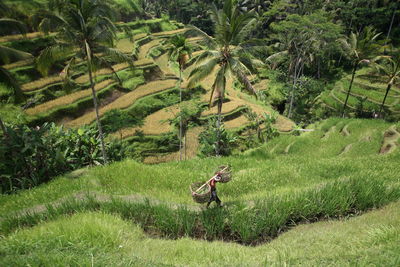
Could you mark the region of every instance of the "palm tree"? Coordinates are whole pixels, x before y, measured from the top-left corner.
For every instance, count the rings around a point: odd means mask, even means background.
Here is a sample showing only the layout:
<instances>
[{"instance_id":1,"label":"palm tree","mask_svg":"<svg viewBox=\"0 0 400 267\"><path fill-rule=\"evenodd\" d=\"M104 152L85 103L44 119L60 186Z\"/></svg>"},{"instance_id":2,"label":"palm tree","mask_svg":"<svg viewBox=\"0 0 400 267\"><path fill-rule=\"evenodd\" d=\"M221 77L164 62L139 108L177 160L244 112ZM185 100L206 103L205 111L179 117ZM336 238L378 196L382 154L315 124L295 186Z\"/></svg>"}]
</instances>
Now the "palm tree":
<instances>
[{"instance_id":1,"label":"palm tree","mask_svg":"<svg viewBox=\"0 0 400 267\"><path fill-rule=\"evenodd\" d=\"M13 94L16 102L20 102L24 96L19 84L10 72L4 67L0 66L0 79L2 83L3 83L13 90ZM0 64L7 64L13 61L23 60L25 59L32 58L31 54L11 48L0 45ZM13 33L18 32L24 35L26 34L26 27L20 22L16 20L7 18L0 18L0 28L3 29L1 33Z\"/></svg>"},{"instance_id":2,"label":"palm tree","mask_svg":"<svg viewBox=\"0 0 400 267\"><path fill-rule=\"evenodd\" d=\"M381 116L384 105L387 97L392 86L393 85L400 79L400 56L398 51L394 53L392 57L384 57L380 63L381 64L376 64L376 67L380 73L382 73L384 77L388 79L387 84L386 92L384 98L380 107L379 114Z\"/></svg>"},{"instance_id":3,"label":"palm tree","mask_svg":"<svg viewBox=\"0 0 400 267\"><path fill-rule=\"evenodd\" d=\"M195 67L191 72L189 76L190 80L188 86L190 88L194 87L197 83L213 73L215 70L216 76L211 89L210 104L211 106L214 95L218 102L218 112L217 129L220 129L221 123L221 114L224 97L227 78L230 76L236 77L244 86L248 90L252 93L256 94L256 92L246 75L251 73L259 62L252 59L249 53L249 47L245 46L250 43L245 41L256 22L256 21L250 13L242 13L237 7L234 0L225 0L224 5L222 10L218 10L214 4L212 8L211 17L214 24L215 37L213 39L203 32L197 29L197 32L202 35L208 46L208 50L199 55L195 63ZM216 147L216 154L219 156L218 144Z\"/></svg>"},{"instance_id":4,"label":"palm tree","mask_svg":"<svg viewBox=\"0 0 400 267\"><path fill-rule=\"evenodd\" d=\"M361 63L369 63L373 58L377 56L378 52L382 49L382 47L377 40L381 33L377 34L375 30L370 27L366 27L362 33L351 33L349 37L345 39L339 39L339 42L342 44L343 48L349 57L352 62L352 76L346 98L342 111L342 117L346 116L345 115L345 111L352 86L357 69Z\"/></svg>"},{"instance_id":5,"label":"palm tree","mask_svg":"<svg viewBox=\"0 0 400 267\"><path fill-rule=\"evenodd\" d=\"M182 80L182 73L186 63L190 57L192 52L192 48L183 35L176 35L171 38L168 41L166 48L170 61L178 63L179 67L179 81L178 85L180 92L180 102L182 102L182 90L181 86ZM180 160L182 160L182 150L183 146L182 143L183 133L182 116L180 119L180 132L179 136L180 142L179 148L180 152ZM186 139L184 144L186 148Z\"/></svg>"},{"instance_id":6,"label":"palm tree","mask_svg":"<svg viewBox=\"0 0 400 267\"><path fill-rule=\"evenodd\" d=\"M6 85L13 90L13 94L16 102L18 102L22 100L24 96L20 86L16 79L13 76L6 68L0 66L0 81ZM0 60L2 64L8 64L12 60L17 61L33 57L31 54L14 49L0 45ZM16 20L7 18L0 18L0 28L12 32L16 31L22 34L26 34L26 27L20 22ZM7 135L6 128L1 118L0 119L0 127L4 134ZM1 2L0 3L0 7L3 11L8 7Z\"/></svg>"},{"instance_id":7,"label":"palm tree","mask_svg":"<svg viewBox=\"0 0 400 267\"><path fill-rule=\"evenodd\" d=\"M44 31L51 31L56 32L55 39L55 44L42 51L38 59L38 68L41 72L45 73L55 61L65 60L67 57L71 57L65 67L63 71L68 77L70 70L75 64L77 59L82 59L86 62L95 111L97 124L101 143L101 147L104 163L107 163L107 157L104 142L104 138L101 123L99 117L98 105L93 74L97 67L104 66L110 67L110 63L106 60L110 58L115 61L126 61L132 63L131 59L112 47L116 36L116 28L111 20L113 16L113 11L104 1L96 0L57 0L54 2L62 2L62 8L58 8L53 12L41 13L43 18L40 24L40 29Z\"/></svg>"}]
</instances>

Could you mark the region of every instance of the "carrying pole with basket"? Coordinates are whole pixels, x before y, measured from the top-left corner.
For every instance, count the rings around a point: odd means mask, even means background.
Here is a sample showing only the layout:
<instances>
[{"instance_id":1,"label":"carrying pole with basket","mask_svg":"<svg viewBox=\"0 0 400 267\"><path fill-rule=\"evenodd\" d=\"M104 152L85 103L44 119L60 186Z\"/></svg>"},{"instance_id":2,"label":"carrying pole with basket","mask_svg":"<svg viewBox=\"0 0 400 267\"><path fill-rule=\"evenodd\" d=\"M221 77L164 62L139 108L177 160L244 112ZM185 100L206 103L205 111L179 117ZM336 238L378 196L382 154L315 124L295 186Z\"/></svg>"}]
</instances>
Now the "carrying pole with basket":
<instances>
[{"instance_id":1,"label":"carrying pole with basket","mask_svg":"<svg viewBox=\"0 0 400 267\"><path fill-rule=\"evenodd\" d=\"M216 178L218 174L216 175L215 175L206 182L197 182L190 185L190 190L194 201L198 203L204 203L208 201L210 199L211 195L211 188L210 184L209 184L212 179ZM219 166L219 170L216 172L219 172L221 176L221 180L219 182L225 183L230 181L231 179L231 175L230 166ZM204 190L204 188L207 187L207 190ZM201 192L203 189L204 191L203 193Z\"/></svg>"}]
</instances>

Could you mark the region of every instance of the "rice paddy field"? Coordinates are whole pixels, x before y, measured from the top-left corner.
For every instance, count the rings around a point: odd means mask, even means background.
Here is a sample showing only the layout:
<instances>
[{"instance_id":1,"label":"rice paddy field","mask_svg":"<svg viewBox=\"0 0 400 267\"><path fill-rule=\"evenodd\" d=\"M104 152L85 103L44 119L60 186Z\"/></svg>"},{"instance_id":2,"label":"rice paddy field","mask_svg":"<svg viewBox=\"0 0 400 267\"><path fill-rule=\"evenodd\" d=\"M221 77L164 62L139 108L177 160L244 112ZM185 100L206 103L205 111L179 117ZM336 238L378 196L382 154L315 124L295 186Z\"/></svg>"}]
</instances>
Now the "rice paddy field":
<instances>
[{"instance_id":1,"label":"rice paddy field","mask_svg":"<svg viewBox=\"0 0 400 267\"><path fill-rule=\"evenodd\" d=\"M127 55L137 55L132 67L127 63L114 63L108 68L102 68L95 71L94 75L96 82L95 88L99 99L99 114L102 119L106 119L108 112L114 111L131 115L133 109L136 115L143 109L140 115L143 119L141 124L126 124L121 128L109 133L112 137L125 139L136 135L139 130L143 135L154 136L177 133L177 129L165 121L174 119L179 111L178 101L165 101L151 108L148 106L152 99L160 94L168 95L171 90L178 87L178 81L179 73L175 62L170 62L168 52L163 50L162 46L171 36L185 32L186 28L176 22L160 19L155 19L132 23L118 23L118 27L126 26L131 29L130 37L121 31L114 47ZM28 100L26 105L17 113L5 116L5 118L15 118L22 113L25 120L30 124L35 125L48 121L74 128L95 123L95 116L89 79L82 62L77 62L77 67L71 75L70 86L68 90L63 89L67 81L58 73L63 69L58 66L46 76L42 76L35 68L35 63L32 57L3 66L20 80L22 89ZM261 116L265 113L271 113L272 108L235 88L231 79L227 88L227 101L223 107L223 114L227 129L235 129L246 126L249 122L245 119L243 113L247 110L252 110ZM210 98L210 90L213 83L214 75L209 76L198 85L202 92L199 96L198 89L192 90L187 89L188 76L193 67L191 63L182 74L182 89L185 95L185 102L194 103L206 107ZM42 42L47 36L37 33L33 33L26 36L6 36L1 39L0 43L9 44L23 40L28 40L34 44ZM177 152L173 150L169 153L153 151L144 160L149 163L165 162L177 159ZM191 158L197 156L199 129L204 129L203 125L196 125L196 130L188 132L191 145L186 157ZM280 132L289 132L293 129L294 123L280 114L275 125ZM199 36L194 36L187 39L194 48L193 57L199 55L204 49ZM205 124L209 118L217 115L217 107L203 108L200 118ZM262 79L256 86L260 90L264 90L269 81ZM156 29L153 33L150 29Z\"/></svg>"},{"instance_id":2,"label":"rice paddy field","mask_svg":"<svg viewBox=\"0 0 400 267\"><path fill-rule=\"evenodd\" d=\"M362 106L363 111L372 113L373 111L378 112L386 91L387 85L387 81L385 81L378 75L374 74L372 68L365 68L358 71L355 77L350 94L347 105L349 113L353 113ZM337 82L332 90L323 92L320 97L320 101L324 107L326 107L338 114L342 111L351 79L351 75L348 75ZM393 85L387 97L384 108L385 107L396 119L400 112L400 87Z\"/></svg>"},{"instance_id":3,"label":"rice paddy field","mask_svg":"<svg viewBox=\"0 0 400 267\"><path fill-rule=\"evenodd\" d=\"M400 262L400 181L398 175L400 125L374 120L350 119L329 119L310 126L308 131L299 136L283 135L261 147L237 156L199 159L150 165L127 160L102 167L78 170L35 188L12 195L1 195L0 200L1 227L0 252L1 266L50 265L68 265L173 266L266 266L300 265L315 266L327 265L338 266L368 265L377 266L397 266ZM188 186L193 182L207 180L219 165L231 164L233 181L217 185L219 196L224 204L223 208L213 207L209 209L192 201ZM391 150L384 149L390 142Z\"/></svg>"}]
</instances>

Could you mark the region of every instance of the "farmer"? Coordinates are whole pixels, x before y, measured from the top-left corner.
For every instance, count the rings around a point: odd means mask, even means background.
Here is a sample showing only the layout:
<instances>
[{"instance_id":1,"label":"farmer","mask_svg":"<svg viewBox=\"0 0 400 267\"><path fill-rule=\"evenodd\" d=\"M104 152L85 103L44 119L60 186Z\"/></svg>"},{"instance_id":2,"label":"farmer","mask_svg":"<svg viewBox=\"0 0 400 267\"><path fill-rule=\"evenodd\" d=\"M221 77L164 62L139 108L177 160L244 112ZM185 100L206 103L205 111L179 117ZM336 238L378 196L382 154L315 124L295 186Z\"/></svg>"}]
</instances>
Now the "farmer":
<instances>
[{"instance_id":1,"label":"farmer","mask_svg":"<svg viewBox=\"0 0 400 267\"><path fill-rule=\"evenodd\" d=\"M221 181L222 175L222 173L220 172L216 172L216 174L209 182L209 184L211 188L211 196L207 204L207 208L208 208L212 201L216 201L216 203L220 206L218 207L222 207L221 201L218 197L217 195L216 184L217 182Z\"/></svg>"}]
</instances>

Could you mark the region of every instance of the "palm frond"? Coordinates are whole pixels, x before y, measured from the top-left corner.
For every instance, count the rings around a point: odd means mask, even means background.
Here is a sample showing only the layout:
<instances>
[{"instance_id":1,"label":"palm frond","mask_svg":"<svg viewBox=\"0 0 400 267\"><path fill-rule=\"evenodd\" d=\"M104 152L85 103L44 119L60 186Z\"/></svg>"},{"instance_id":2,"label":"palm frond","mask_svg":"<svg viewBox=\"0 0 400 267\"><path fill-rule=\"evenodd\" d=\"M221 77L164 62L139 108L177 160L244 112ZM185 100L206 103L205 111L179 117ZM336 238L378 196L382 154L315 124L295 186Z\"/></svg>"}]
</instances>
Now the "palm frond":
<instances>
[{"instance_id":1,"label":"palm frond","mask_svg":"<svg viewBox=\"0 0 400 267\"><path fill-rule=\"evenodd\" d=\"M195 26L189 24L188 29L184 34L184 36L198 36L202 38L202 40L205 44L205 45L211 49L213 49L217 47L217 43L216 42L213 38L203 31Z\"/></svg>"},{"instance_id":2,"label":"palm frond","mask_svg":"<svg viewBox=\"0 0 400 267\"><path fill-rule=\"evenodd\" d=\"M46 48L42 51L37 59L37 67L39 71L43 75L47 75L48 72L50 68L54 63L54 62L66 59L73 51L73 47L71 45L63 43L63 44L58 43L52 46Z\"/></svg>"},{"instance_id":3,"label":"palm frond","mask_svg":"<svg viewBox=\"0 0 400 267\"><path fill-rule=\"evenodd\" d=\"M209 106L211 107L213 100L213 98L216 91L218 94L218 98L223 101L226 85L226 64L219 69L219 70L216 75L216 77L211 89L212 89L210 95Z\"/></svg>"},{"instance_id":4,"label":"palm frond","mask_svg":"<svg viewBox=\"0 0 400 267\"><path fill-rule=\"evenodd\" d=\"M257 96L257 92L248 79L246 75L250 75L252 74L249 68L242 62L238 60L232 58L229 60L229 64L232 72L245 87L248 91L256 96Z\"/></svg>"},{"instance_id":5,"label":"palm frond","mask_svg":"<svg viewBox=\"0 0 400 267\"><path fill-rule=\"evenodd\" d=\"M203 63L206 60L212 58L219 58L221 57L221 53L220 51L212 50L207 50L202 53L198 55L193 57L194 63L195 65L199 65Z\"/></svg>"},{"instance_id":6,"label":"palm frond","mask_svg":"<svg viewBox=\"0 0 400 267\"><path fill-rule=\"evenodd\" d=\"M32 58L32 54L28 53L18 50L0 45L0 56L1 64L8 64L11 62L13 62L30 58Z\"/></svg>"},{"instance_id":7,"label":"palm frond","mask_svg":"<svg viewBox=\"0 0 400 267\"><path fill-rule=\"evenodd\" d=\"M0 67L0 81L11 88L12 90L13 88L13 94L15 98L16 103L17 102L21 101L24 97L23 93L19 84L9 71L2 67Z\"/></svg>"},{"instance_id":8,"label":"palm frond","mask_svg":"<svg viewBox=\"0 0 400 267\"><path fill-rule=\"evenodd\" d=\"M21 22L14 19L6 18L0 18L0 34L4 35L5 34L15 34L15 32L17 32L24 35L26 34L27 30L26 26L22 23Z\"/></svg>"},{"instance_id":9,"label":"palm frond","mask_svg":"<svg viewBox=\"0 0 400 267\"><path fill-rule=\"evenodd\" d=\"M212 73L216 67L217 67L219 62L219 58L210 58L206 63L196 66L191 72L189 76L189 79L188 88L192 88L199 82Z\"/></svg>"},{"instance_id":10,"label":"palm frond","mask_svg":"<svg viewBox=\"0 0 400 267\"><path fill-rule=\"evenodd\" d=\"M98 46L93 50L97 53L99 53L103 54L104 57L108 57L114 62L122 63L123 61L131 65L129 66L133 66L133 59L129 56L123 53L117 49L104 46Z\"/></svg>"}]
</instances>

